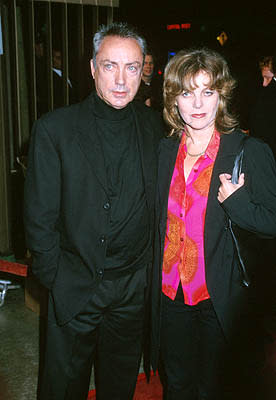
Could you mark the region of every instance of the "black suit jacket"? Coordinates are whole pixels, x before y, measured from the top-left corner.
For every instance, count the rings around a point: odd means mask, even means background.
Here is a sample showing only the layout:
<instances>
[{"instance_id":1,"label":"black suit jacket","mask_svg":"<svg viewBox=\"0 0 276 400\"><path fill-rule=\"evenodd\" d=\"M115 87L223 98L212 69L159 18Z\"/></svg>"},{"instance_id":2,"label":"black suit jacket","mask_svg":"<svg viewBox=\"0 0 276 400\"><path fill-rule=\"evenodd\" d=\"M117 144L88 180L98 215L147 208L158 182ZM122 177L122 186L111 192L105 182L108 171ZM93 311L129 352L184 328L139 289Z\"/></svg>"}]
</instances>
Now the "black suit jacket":
<instances>
[{"instance_id":1,"label":"black suit jacket","mask_svg":"<svg viewBox=\"0 0 276 400\"><path fill-rule=\"evenodd\" d=\"M251 137L246 141L243 168L245 175L245 185L235 192L220 205L217 196L220 184L219 173L232 173L234 162L243 134L239 131L221 136L220 146L214 166L210 186L205 219L204 238L205 266L207 287L216 312L226 337L230 340L238 330L241 319L248 309L249 295L250 291L241 285L241 277L234 251L232 239L228 226L227 214L234 223L247 230L272 237L276 235L276 165L270 148L262 142ZM160 148L157 195L157 231L153 272L152 297L152 333L151 344L153 369L157 368L160 339L160 316L162 273L162 263L166 230L168 197L170 185L179 146L179 140L174 138L167 138L160 141ZM257 265L259 260L256 248L255 260Z\"/></svg>"},{"instance_id":2,"label":"black suit jacket","mask_svg":"<svg viewBox=\"0 0 276 400\"><path fill-rule=\"evenodd\" d=\"M57 318L60 324L64 324L80 311L101 275L105 259L106 245L105 237L108 231L110 208L110 201L107 191L107 180L101 146L95 133L95 122L93 114L93 95L81 103L59 109L44 116L34 124L30 145L24 199L24 214L27 245L33 254L32 270L42 284L49 289L53 295ZM163 132L163 126L156 112L138 102L133 102L131 106L135 121L147 202L150 217L150 229L153 230L153 214L157 169L157 149L159 140Z\"/></svg>"}]
</instances>

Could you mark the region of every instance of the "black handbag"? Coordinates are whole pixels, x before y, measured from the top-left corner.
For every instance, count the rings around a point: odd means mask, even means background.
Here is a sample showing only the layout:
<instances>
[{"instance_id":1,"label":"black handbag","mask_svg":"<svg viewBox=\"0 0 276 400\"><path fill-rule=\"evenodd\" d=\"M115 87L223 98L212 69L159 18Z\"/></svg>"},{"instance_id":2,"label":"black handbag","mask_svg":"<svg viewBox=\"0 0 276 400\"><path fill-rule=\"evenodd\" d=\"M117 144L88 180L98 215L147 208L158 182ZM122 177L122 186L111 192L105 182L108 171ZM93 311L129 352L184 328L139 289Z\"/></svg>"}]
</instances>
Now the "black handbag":
<instances>
[{"instance_id":1,"label":"black handbag","mask_svg":"<svg viewBox=\"0 0 276 400\"><path fill-rule=\"evenodd\" d=\"M228 216L228 225L233 241L235 251L238 261L241 277L242 285L246 287L250 287L251 280L245 264L245 259L249 260L250 256L251 256L249 248L253 246L256 243L252 243L252 238L255 238L254 242L258 239L251 233L240 228L236 225L232 223L231 219ZM238 153L235 159L232 174L231 183L237 184L241 173L244 151L244 147L245 141L249 138L246 136L243 137Z\"/></svg>"}]
</instances>

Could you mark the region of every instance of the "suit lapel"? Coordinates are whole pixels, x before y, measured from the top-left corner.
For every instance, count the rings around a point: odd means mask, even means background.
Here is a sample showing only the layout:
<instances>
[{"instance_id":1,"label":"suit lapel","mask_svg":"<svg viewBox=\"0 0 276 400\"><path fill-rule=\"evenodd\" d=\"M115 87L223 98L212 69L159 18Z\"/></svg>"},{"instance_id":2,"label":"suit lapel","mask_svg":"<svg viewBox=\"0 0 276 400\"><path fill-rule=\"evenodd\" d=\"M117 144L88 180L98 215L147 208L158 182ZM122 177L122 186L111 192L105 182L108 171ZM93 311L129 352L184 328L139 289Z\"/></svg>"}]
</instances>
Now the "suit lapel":
<instances>
[{"instance_id":1,"label":"suit lapel","mask_svg":"<svg viewBox=\"0 0 276 400\"><path fill-rule=\"evenodd\" d=\"M93 95L90 95L85 101L81 103L77 122L78 138L78 142L82 152L83 152L92 170L99 182L106 192L107 186L107 182L106 171L103 152L97 135L95 118L93 112Z\"/></svg>"},{"instance_id":2,"label":"suit lapel","mask_svg":"<svg viewBox=\"0 0 276 400\"><path fill-rule=\"evenodd\" d=\"M138 143L138 147L141 160L142 170L145 188L147 202L148 202L149 209L152 209L154 201L154 189L156 180L157 170L157 164L156 160L157 148L155 152L154 146L156 145L157 141L154 140L154 136L152 131L152 127L145 118L145 116L138 107L134 109L134 107L132 104L132 109L134 117L136 130L137 134Z\"/></svg>"}]
</instances>

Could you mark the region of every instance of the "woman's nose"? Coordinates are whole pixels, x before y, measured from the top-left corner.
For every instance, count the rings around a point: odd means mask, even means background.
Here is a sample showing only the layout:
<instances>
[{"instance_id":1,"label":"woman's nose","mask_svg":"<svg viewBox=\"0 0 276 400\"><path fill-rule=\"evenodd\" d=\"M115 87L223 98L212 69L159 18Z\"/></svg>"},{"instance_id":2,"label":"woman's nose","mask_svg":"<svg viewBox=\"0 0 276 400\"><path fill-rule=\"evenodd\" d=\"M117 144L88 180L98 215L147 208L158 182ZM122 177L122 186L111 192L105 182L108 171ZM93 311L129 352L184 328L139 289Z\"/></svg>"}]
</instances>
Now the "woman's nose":
<instances>
[{"instance_id":1,"label":"woman's nose","mask_svg":"<svg viewBox=\"0 0 276 400\"><path fill-rule=\"evenodd\" d=\"M194 108L198 108L197 109L202 107L202 101L201 96L195 96L194 99Z\"/></svg>"}]
</instances>

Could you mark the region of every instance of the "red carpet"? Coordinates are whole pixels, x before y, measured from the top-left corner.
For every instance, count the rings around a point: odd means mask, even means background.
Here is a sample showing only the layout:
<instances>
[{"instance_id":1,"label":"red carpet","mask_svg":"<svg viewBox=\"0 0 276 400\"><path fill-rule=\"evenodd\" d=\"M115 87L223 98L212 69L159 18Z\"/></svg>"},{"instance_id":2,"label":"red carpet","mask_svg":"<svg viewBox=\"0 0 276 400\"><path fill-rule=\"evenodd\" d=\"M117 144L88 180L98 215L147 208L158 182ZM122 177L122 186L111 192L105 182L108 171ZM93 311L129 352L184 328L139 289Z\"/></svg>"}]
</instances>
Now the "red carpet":
<instances>
[{"instance_id":1,"label":"red carpet","mask_svg":"<svg viewBox=\"0 0 276 400\"><path fill-rule=\"evenodd\" d=\"M12 262L4 259L0 259L0 271L1 271L17 275L26 277L27 275L28 266L27 265L15 262Z\"/></svg>"},{"instance_id":2,"label":"red carpet","mask_svg":"<svg viewBox=\"0 0 276 400\"><path fill-rule=\"evenodd\" d=\"M162 400L162 388L159 377L158 375L152 375L149 383L148 384L144 373L140 373L138 377L136 389L134 397L134 400ZM89 393L88 400L94 400L96 399L95 390L91 390Z\"/></svg>"}]
</instances>

